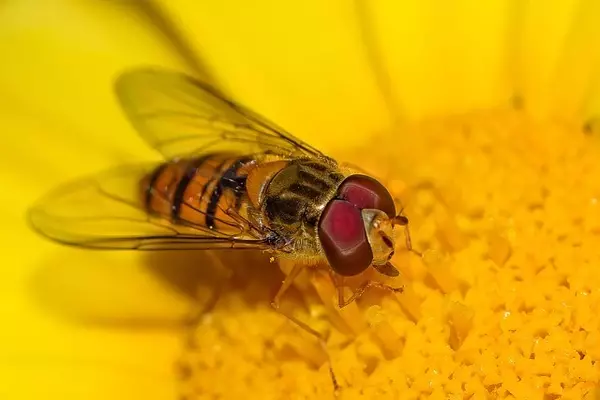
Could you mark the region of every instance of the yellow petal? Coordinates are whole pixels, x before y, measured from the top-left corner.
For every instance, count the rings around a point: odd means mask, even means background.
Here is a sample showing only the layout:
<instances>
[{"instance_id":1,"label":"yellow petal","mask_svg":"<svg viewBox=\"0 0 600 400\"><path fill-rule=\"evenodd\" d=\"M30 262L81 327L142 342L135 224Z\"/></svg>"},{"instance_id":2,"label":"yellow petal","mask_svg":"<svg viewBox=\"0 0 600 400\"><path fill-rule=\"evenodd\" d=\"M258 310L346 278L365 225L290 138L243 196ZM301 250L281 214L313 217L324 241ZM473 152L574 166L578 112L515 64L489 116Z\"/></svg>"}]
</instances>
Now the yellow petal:
<instances>
[{"instance_id":1,"label":"yellow petal","mask_svg":"<svg viewBox=\"0 0 600 400\"><path fill-rule=\"evenodd\" d=\"M44 192L68 179L128 160L155 157L132 131L115 103L111 89L112 81L121 70L135 65L147 63L181 68L185 62L178 58L166 39L132 3L100 2L77 5L68 2L47 4L22 1L2 5L0 39L4 46L0 70L0 147L4 151L0 166L0 181L4 188L0 203L5 215L0 232L3 254L0 300L3 318L0 349L0 368L7 384L0 390L2 398L175 398L173 367L181 340L177 325L190 310L190 300L159 279L145 264L143 257L131 254L98 254L63 248L41 239L26 224L25 211Z\"/></svg>"},{"instance_id":2,"label":"yellow petal","mask_svg":"<svg viewBox=\"0 0 600 400\"><path fill-rule=\"evenodd\" d=\"M88 4L55 3L51 6L31 1L21 1L5 6L0 20L2 27L0 39L3 43L3 59L0 83L3 105L9 105L8 115L13 114L15 110L24 110L24 116L30 118L34 115L37 122L55 129L52 138L42 129L30 138L34 141L24 149L23 139L19 141L14 127L7 127L6 132L13 132L1 138L22 153L35 152L34 143L63 146L65 153L72 152L71 157L61 163L67 167L72 162L85 172L109 161L115 162L151 154L123 117L112 92L113 80L125 69L146 64L183 69L184 61L179 58L169 42L144 12L144 8L128 2L92 2ZM91 158L81 166L81 152ZM53 149L49 148L44 152L50 156Z\"/></svg>"},{"instance_id":3,"label":"yellow petal","mask_svg":"<svg viewBox=\"0 0 600 400\"><path fill-rule=\"evenodd\" d=\"M372 25L379 43L383 64L391 77L391 86L402 108L398 111L408 119L419 119L429 115L444 115L464 112L473 109L490 107L508 103L513 89L508 77L507 46L510 11L509 2L498 0L483 2L464 0L447 2L391 1L368 2L373 20Z\"/></svg>"},{"instance_id":4,"label":"yellow petal","mask_svg":"<svg viewBox=\"0 0 600 400\"><path fill-rule=\"evenodd\" d=\"M360 31L354 20L355 9L351 2L339 0L325 2L317 0L304 1L296 8L284 2L262 1L249 3L234 1L210 2L199 8L197 2L187 0L163 1L164 6L192 40L195 48L209 67L213 77L237 99L318 147L331 150L361 141L372 134L390 127L390 116L366 56L366 43L362 42Z\"/></svg>"}]
</instances>

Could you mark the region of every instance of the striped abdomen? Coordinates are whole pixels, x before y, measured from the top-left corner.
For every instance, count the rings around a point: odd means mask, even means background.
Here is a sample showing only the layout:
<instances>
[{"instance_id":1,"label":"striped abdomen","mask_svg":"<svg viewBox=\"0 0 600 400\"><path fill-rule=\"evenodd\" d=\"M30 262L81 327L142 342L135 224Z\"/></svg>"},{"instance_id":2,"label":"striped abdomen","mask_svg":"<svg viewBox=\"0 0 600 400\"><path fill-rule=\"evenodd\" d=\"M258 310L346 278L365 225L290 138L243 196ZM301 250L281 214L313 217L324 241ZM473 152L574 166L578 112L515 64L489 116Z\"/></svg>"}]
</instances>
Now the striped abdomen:
<instances>
[{"instance_id":1,"label":"striped abdomen","mask_svg":"<svg viewBox=\"0 0 600 400\"><path fill-rule=\"evenodd\" d=\"M241 167L251 159L247 157L236 156L229 154L209 154L197 157L168 162L161 165L141 181L142 200L145 208L148 213L161 216L168 219L175 224L196 225L222 230L227 230L228 223L232 224L232 230L236 231L237 224L226 212L230 207L239 210L245 193L246 177L238 174Z\"/></svg>"}]
</instances>

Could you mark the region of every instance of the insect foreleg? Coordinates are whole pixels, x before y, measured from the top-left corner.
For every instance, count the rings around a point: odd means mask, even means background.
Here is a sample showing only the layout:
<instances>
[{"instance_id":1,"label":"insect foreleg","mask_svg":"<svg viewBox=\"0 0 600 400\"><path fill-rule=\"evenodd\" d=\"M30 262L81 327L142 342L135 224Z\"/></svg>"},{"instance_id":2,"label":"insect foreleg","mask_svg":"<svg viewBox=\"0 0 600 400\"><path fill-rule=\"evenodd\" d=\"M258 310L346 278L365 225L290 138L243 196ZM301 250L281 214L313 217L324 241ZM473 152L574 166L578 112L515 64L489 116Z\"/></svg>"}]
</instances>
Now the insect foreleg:
<instances>
[{"instance_id":1,"label":"insect foreleg","mask_svg":"<svg viewBox=\"0 0 600 400\"><path fill-rule=\"evenodd\" d=\"M363 295L365 291L372 287L376 287L390 291L394 293L402 293L404 288L400 287L400 288L390 286L377 281L369 280L361 284L352 294L348 299L344 299L344 293L343 289L344 287L341 280L337 280L336 284L336 288L338 293L338 305L340 309L345 307L353 302L357 300Z\"/></svg>"}]
</instances>

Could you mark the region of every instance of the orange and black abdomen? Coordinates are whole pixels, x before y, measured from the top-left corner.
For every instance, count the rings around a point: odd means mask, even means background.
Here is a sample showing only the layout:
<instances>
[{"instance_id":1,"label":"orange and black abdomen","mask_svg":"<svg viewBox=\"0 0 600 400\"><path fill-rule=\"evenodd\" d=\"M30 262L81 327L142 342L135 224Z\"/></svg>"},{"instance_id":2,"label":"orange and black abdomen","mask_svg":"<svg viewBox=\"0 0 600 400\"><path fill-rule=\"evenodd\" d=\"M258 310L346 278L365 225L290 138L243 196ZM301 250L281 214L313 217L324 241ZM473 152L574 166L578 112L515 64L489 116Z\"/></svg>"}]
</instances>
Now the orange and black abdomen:
<instances>
[{"instance_id":1,"label":"orange and black abdomen","mask_svg":"<svg viewBox=\"0 0 600 400\"><path fill-rule=\"evenodd\" d=\"M248 157L228 154L208 154L193 158L188 158L167 162L159 166L141 181L141 199L145 209L149 214L161 216L168 219L174 224L195 225L226 230L230 223L233 230L238 230L234 220L225 212L233 207L236 211L240 209L245 193L246 176L238 174L243 166L253 159Z\"/></svg>"}]
</instances>

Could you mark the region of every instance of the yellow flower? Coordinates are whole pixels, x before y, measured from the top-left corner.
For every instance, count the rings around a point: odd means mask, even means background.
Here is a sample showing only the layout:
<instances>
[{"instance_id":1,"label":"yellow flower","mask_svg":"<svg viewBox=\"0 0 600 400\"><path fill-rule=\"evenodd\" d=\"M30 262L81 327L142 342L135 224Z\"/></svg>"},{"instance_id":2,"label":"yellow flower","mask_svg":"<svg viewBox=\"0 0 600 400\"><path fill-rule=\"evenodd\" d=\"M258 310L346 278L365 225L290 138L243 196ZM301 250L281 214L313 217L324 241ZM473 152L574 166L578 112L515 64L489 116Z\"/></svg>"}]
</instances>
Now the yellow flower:
<instances>
[{"instance_id":1,"label":"yellow flower","mask_svg":"<svg viewBox=\"0 0 600 400\"><path fill-rule=\"evenodd\" d=\"M156 159L123 118L110 88L114 79L125 68L150 64L186 71L217 83L236 98L322 149L377 172L406 198L415 247L427 251L423 260L400 250L394 262L403 272L404 293L392 296L375 291L340 312L333 307L333 286L321 277L300 281L291 305L316 328L330 331L329 354L344 398L487 398L591 397L600 377L600 319L595 311L600 305L599 243L597 114L600 106L597 23L600 7L593 1L539 3L495 0L484 2L355 1L261 2L131 2L125 1L45 4L24 0L1 5L0 123L2 156L4 269L0 298L4 307L0 362L2 398L174 398L177 391L193 397L256 398L327 397L333 392L323 355L313 339L270 310L268 302L281 275L274 269L254 269L248 260L233 262L248 284L230 286L215 308L188 331L188 344L183 350L181 322L195 307L180 282L203 263L195 256L149 256L130 254L99 253L58 247L35 236L24 222L25 211L40 195L63 181L125 162ZM177 376L172 367L182 357L184 376ZM198 294L205 297L210 289L203 285Z\"/></svg>"}]
</instances>

